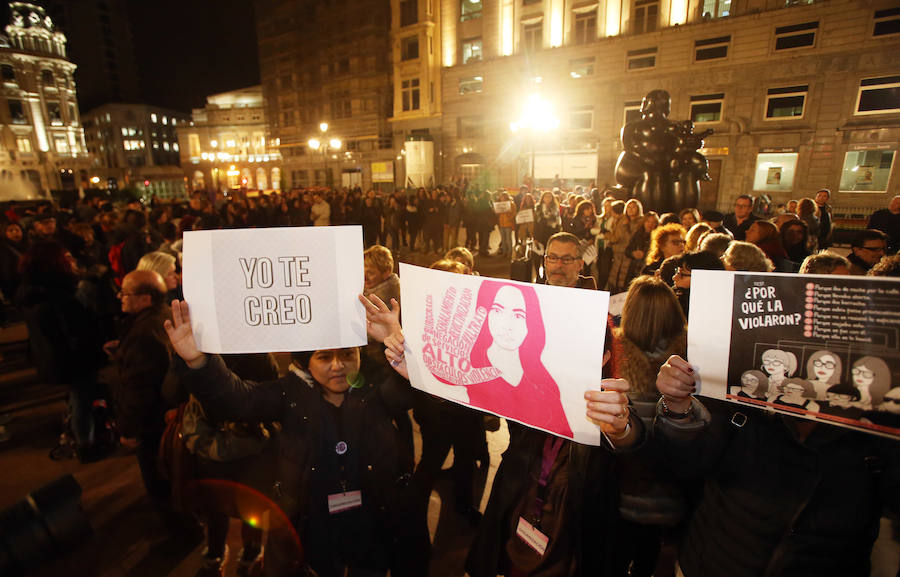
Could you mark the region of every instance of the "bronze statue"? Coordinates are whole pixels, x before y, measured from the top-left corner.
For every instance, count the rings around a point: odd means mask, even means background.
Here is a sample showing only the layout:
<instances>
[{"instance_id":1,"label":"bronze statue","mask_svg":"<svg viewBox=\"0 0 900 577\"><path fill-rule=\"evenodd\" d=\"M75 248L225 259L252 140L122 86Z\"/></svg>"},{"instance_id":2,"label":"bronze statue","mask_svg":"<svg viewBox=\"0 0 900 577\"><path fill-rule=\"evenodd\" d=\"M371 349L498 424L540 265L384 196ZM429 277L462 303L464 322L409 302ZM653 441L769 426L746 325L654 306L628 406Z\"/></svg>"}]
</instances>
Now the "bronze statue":
<instances>
[{"instance_id":1,"label":"bronze statue","mask_svg":"<svg viewBox=\"0 0 900 577\"><path fill-rule=\"evenodd\" d=\"M630 191L630 195L639 199L647 210L655 210L660 213L677 212L682 208L697 207L699 202L699 180L709 180L707 159L697 151L703 146L703 139L712 134L712 129L695 135L692 120L677 122L667 119L670 112L670 96L666 90L653 90L644 97L641 107L641 119L624 125L621 132L621 139L624 150L619 156L616 167L616 179L619 184Z\"/></svg>"}]
</instances>

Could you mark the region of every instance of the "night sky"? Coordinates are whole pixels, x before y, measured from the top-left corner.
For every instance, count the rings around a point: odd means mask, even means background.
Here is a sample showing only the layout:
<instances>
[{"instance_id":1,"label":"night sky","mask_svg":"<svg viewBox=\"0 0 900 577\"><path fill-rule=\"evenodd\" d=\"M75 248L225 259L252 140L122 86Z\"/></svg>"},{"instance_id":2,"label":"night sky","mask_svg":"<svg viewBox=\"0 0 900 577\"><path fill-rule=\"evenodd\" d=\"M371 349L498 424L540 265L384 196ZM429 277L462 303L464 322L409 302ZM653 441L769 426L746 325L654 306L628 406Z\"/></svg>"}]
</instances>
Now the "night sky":
<instances>
[{"instance_id":1,"label":"night sky","mask_svg":"<svg viewBox=\"0 0 900 577\"><path fill-rule=\"evenodd\" d=\"M187 112L192 108L204 106L206 96L260 83L253 0L123 0L130 14L135 53L144 102ZM0 29L10 23L8 1L0 0ZM42 6L41 0L31 0Z\"/></svg>"}]
</instances>

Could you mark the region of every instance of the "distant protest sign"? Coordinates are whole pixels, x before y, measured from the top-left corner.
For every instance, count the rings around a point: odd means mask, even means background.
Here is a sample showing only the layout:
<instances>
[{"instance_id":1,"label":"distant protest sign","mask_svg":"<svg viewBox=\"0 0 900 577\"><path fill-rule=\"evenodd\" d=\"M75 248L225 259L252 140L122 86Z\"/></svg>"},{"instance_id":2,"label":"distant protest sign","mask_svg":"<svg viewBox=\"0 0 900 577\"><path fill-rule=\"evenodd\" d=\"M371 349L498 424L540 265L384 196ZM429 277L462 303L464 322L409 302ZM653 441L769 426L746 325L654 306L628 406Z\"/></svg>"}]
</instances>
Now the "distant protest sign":
<instances>
[{"instance_id":1,"label":"distant protest sign","mask_svg":"<svg viewBox=\"0 0 900 577\"><path fill-rule=\"evenodd\" d=\"M334 227L270 228L200 231L186 232L184 236L184 295L189 307L193 332L200 350L210 353L239 353L310 350L359 346L366 344L365 313L356 296L363 287L362 227L356 226Z\"/></svg>"},{"instance_id":2,"label":"distant protest sign","mask_svg":"<svg viewBox=\"0 0 900 577\"><path fill-rule=\"evenodd\" d=\"M406 355L412 386L432 394L586 444L600 445L601 429L586 418L585 390L600 388L604 340L607 320L608 294L604 292L539 285L450 273L401 264L400 269Z\"/></svg>"},{"instance_id":3,"label":"distant protest sign","mask_svg":"<svg viewBox=\"0 0 900 577\"><path fill-rule=\"evenodd\" d=\"M689 326L688 359L699 373L701 395L769 409L796 416L887 436L900 437L900 280L868 277L803 275L693 270Z\"/></svg>"}]
</instances>

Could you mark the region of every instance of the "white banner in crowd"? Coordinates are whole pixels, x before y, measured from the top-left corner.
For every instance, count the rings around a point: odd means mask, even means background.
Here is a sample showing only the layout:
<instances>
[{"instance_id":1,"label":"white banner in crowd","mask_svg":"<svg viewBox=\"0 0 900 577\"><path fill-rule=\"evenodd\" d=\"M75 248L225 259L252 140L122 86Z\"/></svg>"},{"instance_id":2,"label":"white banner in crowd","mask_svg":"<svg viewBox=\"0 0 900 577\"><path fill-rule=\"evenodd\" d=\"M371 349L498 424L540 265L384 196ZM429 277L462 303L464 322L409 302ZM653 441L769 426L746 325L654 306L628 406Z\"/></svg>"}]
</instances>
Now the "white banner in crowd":
<instances>
[{"instance_id":1,"label":"white banner in crowd","mask_svg":"<svg viewBox=\"0 0 900 577\"><path fill-rule=\"evenodd\" d=\"M690 300L688 359L700 377L699 394L900 439L900 279L850 276L828 276L693 270Z\"/></svg>"},{"instance_id":2,"label":"white banner in crowd","mask_svg":"<svg viewBox=\"0 0 900 577\"><path fill-rule=\"evenodd\" d=\"M185 300L188 304L195 338L200 349L209 353L241 353L312 350L366 345L365 310L356 298L363 286L363 248L361 226L336 226L331 227L268 228L200 231L186 232L184 236L183 267L183 284Z\"/></svg>"},{"instance_id":3,"label":"white banner in crowd","mask_svg":"<svg viewBox=\"0 0 900 577\"><path fill-rule=\"evenodd\" d=\"M600 388L609 294L605 292L555 287L450 273L401 264L400 269L406 356L412 386L429 393L586 444L600 445L601 429L586 418L585 390Z\"/></svg>"}]
</instances>

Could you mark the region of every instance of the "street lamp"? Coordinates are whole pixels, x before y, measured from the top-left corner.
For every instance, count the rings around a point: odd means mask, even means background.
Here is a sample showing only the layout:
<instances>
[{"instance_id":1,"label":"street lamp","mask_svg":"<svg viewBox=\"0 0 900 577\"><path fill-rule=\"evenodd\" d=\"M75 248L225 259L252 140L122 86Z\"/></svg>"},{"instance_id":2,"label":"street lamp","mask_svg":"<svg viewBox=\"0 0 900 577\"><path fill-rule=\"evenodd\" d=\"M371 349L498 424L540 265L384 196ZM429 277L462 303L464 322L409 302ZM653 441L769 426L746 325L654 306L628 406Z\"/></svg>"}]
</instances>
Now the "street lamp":
<instances>
[{"instance_id":1,"label":"street lamp","mask_svg":"<svg viewBox=\"0 0 900 577\"><path fill-rule=\"evenodd\" d=\"M523 104L521 114L519 119L510 123L510 129L514 134L521 130L529 130L531 149L531 170L532 188L536 185L535 166L535 134L540 133L546 133L559 128L560 121L556 116L551 102L543 98L538 94L532 93Z\"/></svg>"},{"instance_id":2,"label":"street lamp","mask_svg":"<svg viewBox=\"0 0 900 577\"><path fill-rule=\"evenodd\" d=\"M308 141L308 145L310 149L316 150L321 152L323 156L323 165L325 172L325 184L328 186L329 175L328 168L327 156L330 151L340 150L342 147L342 143L340 139L336 138L332 138L327 141L321 140L317 138L310 138ZM328 127L327 123L320 123L320 131L325 132Z\"/></svg>"}]
</instances>

